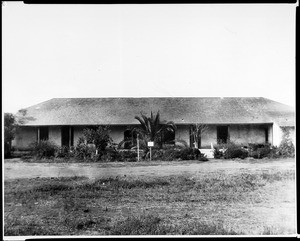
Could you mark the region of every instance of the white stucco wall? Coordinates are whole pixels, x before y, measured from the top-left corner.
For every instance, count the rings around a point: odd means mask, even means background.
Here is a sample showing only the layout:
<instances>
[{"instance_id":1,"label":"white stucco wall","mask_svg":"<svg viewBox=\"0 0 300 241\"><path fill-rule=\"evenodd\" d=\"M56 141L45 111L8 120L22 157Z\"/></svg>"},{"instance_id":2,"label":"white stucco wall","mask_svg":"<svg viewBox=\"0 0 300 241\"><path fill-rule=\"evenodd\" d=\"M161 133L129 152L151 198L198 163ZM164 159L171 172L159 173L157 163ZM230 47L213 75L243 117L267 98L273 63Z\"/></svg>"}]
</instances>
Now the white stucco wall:
<instances>
[{"instance_id":1,"label":"white stucco wall","mask_svg":"<svg viewBox=\"0 0 300 241\"><path fill-rule=\"evenodd\" d=\"M17 133L16 134L15 138L12 143L13 147L14 147L19 150L26 150L30 144L36 141L37 141L37 131L36 127L20 127Z\"/></svg>"},{"instance_id":2,"label":"white stucco wall","mask_svg":"<svg viewBox=\"0 0 300 241\"><path fill-rule=\"evenodd\" d=\"M240 144L245 145L249 143L265 143L266 138L265 133L265 126L255 125L230 125L229 128L230 141L234 142L236 144Z\"/></svg>"}]
</instances>

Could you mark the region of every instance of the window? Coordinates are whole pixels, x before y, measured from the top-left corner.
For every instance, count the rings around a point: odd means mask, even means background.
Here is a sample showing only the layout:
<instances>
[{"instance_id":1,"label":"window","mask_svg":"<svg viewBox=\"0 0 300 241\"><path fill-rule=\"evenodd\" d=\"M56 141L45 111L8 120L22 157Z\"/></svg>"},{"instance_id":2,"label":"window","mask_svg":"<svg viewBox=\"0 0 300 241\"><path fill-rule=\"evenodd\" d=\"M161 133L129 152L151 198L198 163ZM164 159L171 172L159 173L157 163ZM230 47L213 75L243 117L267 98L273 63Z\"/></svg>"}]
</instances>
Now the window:
<instances>
[{"instance_id":1,"label":"window","mask_svg":"<svg viewBox=\"0 0 300 241\"><path fill-rule=\"evenodd\" d=\"M48 140L49 138L49 127L47 126L42 126L44 127L39 127L39 133L38 131L39 135L39 140Z\"/></svg>"},{"instance_id":2,"label":"window","mask_svg":"<svg viewBox=\"0 0 300 241\"><path fill-rule=\"evenodd\" d=\"M219 144L223 144L228 142L229 141L228 130L228 126L217 126L217 143Z\"/></svg>"},{"instance_id":3,"label":"window","mask_svg":"<svg viewBox=\"0 0 300 241\"><path fill-rule=\"evenodd\" d=\"M175 131L172 131L169 130L165 131L162 135L162 143L165 144L175 144Z\"/></svg>"}]
</instances>

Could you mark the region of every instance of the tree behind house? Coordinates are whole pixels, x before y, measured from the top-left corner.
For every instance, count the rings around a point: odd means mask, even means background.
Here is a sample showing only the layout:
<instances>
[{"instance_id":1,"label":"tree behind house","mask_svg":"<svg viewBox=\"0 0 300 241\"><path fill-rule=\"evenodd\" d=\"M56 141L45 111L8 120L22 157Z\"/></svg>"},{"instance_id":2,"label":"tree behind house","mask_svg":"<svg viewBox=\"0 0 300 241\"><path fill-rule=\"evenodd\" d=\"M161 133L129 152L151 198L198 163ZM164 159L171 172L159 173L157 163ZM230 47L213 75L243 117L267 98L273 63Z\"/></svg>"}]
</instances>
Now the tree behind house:
<instances>
[{"instance_id":1,"label":"tree behind house","mask_svg":"<svg viewBox=\"0 0 300 241\"><path fill-rule=\"evenodd\" d=\"M7 158L11 157L12 144L12 140L14 139L16 132L17 127L17 123L14 115L10 113L5 113L4 116L4 157Z\"/></svg>"}]
</instances>

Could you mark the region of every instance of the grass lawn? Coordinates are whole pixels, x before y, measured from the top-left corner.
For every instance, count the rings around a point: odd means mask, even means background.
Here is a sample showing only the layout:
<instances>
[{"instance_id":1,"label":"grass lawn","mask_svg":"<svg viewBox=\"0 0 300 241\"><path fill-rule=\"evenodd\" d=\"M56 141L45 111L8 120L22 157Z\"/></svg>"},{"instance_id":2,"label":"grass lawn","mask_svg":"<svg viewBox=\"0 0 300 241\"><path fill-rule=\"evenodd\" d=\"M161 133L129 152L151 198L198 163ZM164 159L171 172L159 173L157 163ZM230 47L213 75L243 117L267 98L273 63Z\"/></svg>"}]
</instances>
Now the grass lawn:
<instances>
[{"instance_id":1,"label":"grass lawn","mask_svg":"<svg viewBox=\"0 0 300 241\"><path fill-rule=\"evenodd\" d=\"M218 170L214 172L205 172L198 175L189 175L181 174L161 176L116 176L97 179L90 179L86 177L32 178L5 180L4 187L4 236L51 235L194 235L228 235L295 234L295 171L290 168L278 170L274 169L267 170L258 168L249 172L243 169L227 170Z\"/></svg>"}]
</instances>

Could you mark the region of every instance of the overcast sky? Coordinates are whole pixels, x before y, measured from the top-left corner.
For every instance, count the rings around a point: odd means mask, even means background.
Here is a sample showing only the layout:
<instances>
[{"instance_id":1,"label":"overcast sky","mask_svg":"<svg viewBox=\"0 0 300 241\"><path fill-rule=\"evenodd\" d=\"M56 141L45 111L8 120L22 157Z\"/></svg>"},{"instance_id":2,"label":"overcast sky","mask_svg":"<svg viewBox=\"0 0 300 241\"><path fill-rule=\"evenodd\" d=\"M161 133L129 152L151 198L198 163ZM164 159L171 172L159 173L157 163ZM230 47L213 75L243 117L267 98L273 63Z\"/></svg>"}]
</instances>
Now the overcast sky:
<instances>
[{"instance_id":1,"label":"overcast sky","mask_svg":"<svg viewBox=\"0 0 300 241\"><path fill-rule=\"evenodd\" d=\"M173 5L25 5L21 2L5 2L2 8L2 74L3 108L4 112L15 112L20 109L57 97L216 97L266 97L293 106L295 105L295 15L296 5L291 4L211 5L184 4Z\"/></svg>"}]
</instances>

